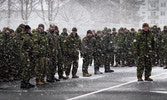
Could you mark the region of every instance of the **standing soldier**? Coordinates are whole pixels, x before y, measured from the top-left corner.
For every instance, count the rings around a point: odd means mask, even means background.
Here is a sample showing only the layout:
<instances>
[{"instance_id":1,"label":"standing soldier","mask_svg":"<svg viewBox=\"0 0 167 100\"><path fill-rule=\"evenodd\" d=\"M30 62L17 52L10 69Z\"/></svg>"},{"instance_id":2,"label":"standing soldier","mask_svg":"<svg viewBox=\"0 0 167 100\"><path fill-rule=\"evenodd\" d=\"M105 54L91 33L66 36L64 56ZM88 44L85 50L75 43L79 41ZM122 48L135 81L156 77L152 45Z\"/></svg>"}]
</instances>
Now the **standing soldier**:
<instances>
[{"instance_id":1,"label":"standing soldier","mask_svg":"<svg viewBox=\"0 0 167 100\"><path fill-rule=\"evenodd\" d=\"M107 29L107 33L104 37L103 40L103 44L104 48L103 46L104 49L103 50L105 58L105 71L106 73L110 72L114 72L114 71L110 69L110 63L112 67L114 63L114 60L112 63L111 60L114 59L114 50L113 37L111 33L111 29Z\"/></svg>"},{"instance_id":2,"label":"standing soldier","mask_svg":"<svg viewBox=\"0 0 167 100\"><path fill-rule=\"evenodd\" d=\"M164 69L167 69L167 43L166 45L167 41L167 26L164 26L164 29L160 34L158 38L160 39L158 39L160 42L160 48L159 46L160 53L159 51L160 55L160 66L164 66Z\"/></svg>"},{"instance_id":3,"label":"standing soldier","mask_svg":"<svg viewBox=\"0 0 167 100\"><path fill-rule=\"evenodd\" d=\"M36 75L36 85L42 85L48 83L44 81L44 78L47 72L48 68L48 58L49 54L48 39L47 34L44 30L44 26L43 24L39 24L38 26L38 30L37 32L33 34L34 44L34 53L36 56L37 57L35 69Z\"/></svg>"},{"instance_id":4,"label":"standing soldier","mask_svg":"<svg viewBox=\"0 0 167 100\"><path fill-rule=\"evenodd\" d=\"M129 65L131 67L135 65L135 59L134 61L135 58L133 54L134 49L133 45L133 41L135 37L135 33L136 35L135 30L136 29L132 28L130 33L128 33L127 38L127 45L126 43L128 53L127 53L126 57L127 55L127 65Z\"/></svg>"},{"instance_id":5,"label":"standing soldier","mask_svg":"<svg viewBox=\"0 0 167 100\"><path fill-rule=\"evenodd\" d=\"M1 69L2 73L1 71L1 76L3 79L3 81L8 81L6 82L13 80L12 78L11 67L11 52L12 48L11 50L12 45L12 41L11 43L12 38L10 34L10 29L7 27L3 28L3 29L1 37L1 51L2 55L1 53L2 58L0 59L4 58L3 59L1 62Z\"/></svg>"},{"instance_id":6,"label":"standing soldier","mask_svg":"<svg viewBox=\"0 0 167 100\"><path fill-rule=\"evenodd\" d=\"M101 66L101 60L100 62L103 52L102 53L103 49L103 46L102 41L103 43L102 38L102 32L101 31L97 31L97 34L94 47L95 47L94 50L94 55L93 53L94 57L94 74L103 74L103 73L99 71L99 67Z\"/></svg>"},{"instance_id":7,"label":"standing soldier","mask_svg":"<svg viewBox=\"0 0 167 100\"><path fill-rule=\"evenodd\" d=\"M75 27L73 28L72 29L72 33L68 36L67 36L66 40L67 54L70 56L66 59L68 59L66 72L66 78L69 78L70 73L71 69L71 65L73 65L72 74L72 78L78 78L80 77L76 75L78 68L79 53L79 52L81 49L81 41L80 37L77 33L77 28Z\"/></svg>"},{"instance_id":8,"label":"standing soldier","mask_svg":"<svg viewBox=\"0 0 167 100\"><path fill-rule=\"evenodd\" d=\"M24 32L21 36L22 40L20 47L21 53L21 57L22 71L21 86L21 88L26 88L26 89L30 88L35 87L35 86L29 83L31 77L32 65L31 67L30 57L31 59L30 55L31 56L30 52L32 52L33 48L33 40L31 36L32 35L31 33L31 29L27 24L25 27L25 34Z\"/></svg>"},{"instance_id":9,"label":"standing soldier","mask_svg":"<svg viewBox=\"0 0 167 100\"><path fill-rule=\"evenodd\" d=\"M113 28L112 31L113 40L114 48L114 55L115 59L119 59L117 57L117 52L115 48L115 42L117 31L116 33L116 28ZM117 61L115 67L117 67L118 66L118 62ZM114 62L114 58L113 57L111 63Z\"/></svg>"},{"instance_id":10,"label":"standing soldier","mask_svg":"<svg viewBox=\"0 0 167 100\"><path fill-rule=\"evenodd\" d=\"M59 65L57 66L61 66L61 71L58 71L59 77L59 79L67 79L67 78L63 76L63 71L66 70L67 64L66 65L67 61L68 56L66 51L65 53L66 49L65 51L66 47L65 48L66 44L65 46L66 38L68 36L67 29L65 28L63 28L63 31L59 37L60 48L62 57L61 56L61 60L58 61ZM59 58L60 60L60 57Z\"/></svg>"},{"instance_id":11,"label":"standing soldier","mask_svg":"<svg viewBox=\"0 0 167 100\"><path fill-rule=\"evenodd\" d=\"M48 70L49 70L47 74L47 81L50 82L54 82L54 80L59 81L60 81L60 80L54 77L56 70L56 68L58 64L58 57L60 52L58 51L60 51L59 38L58 33L59 35L58 27L54 25L50 25L50 28L48 34L48 42L50 51L49 54L49 66ZM59 67L58 69L60 69Z\"/></svg>"},{"instance_id":12,"label":"standing soldier","mask_svg":"<svg viewBox=\"0 0 167 100\"><path fill-rule=\"evenodd\" d=\"M88 73L88 67L90 63L92 60L93 53L94 51L94 47L95 39L94 38L91 30L88 30L87 32L87 36L83 38L82 43L81 51L81 55L83 58L83 63L82 67L83 77L88 77L92 76L92 75Z\"/></svg>"},{"instance_id":13,"label":"standing soldier","mask_svg":"<svg viewBox=\"0 0 167 100\"><path fill-rule=\"evenodd\" d=\"M145 70L145 81L154 81L150 78L151 74L152 66L152 61L153 55L155 51L155 45L154 34L149 31L149 25L146 23L144 23L143 26L143 30L139 33L136 35L134 42L135 49L134 53L138 56L137 59L137 75L138 81L143 81L142 76L142 75Z\"/></svg>"},{"instance_id":14,"label":"standing soldier","mask_svg":"<svg viewBox=\"0 0 167 100\"><path fill-rule=\"evenodd\" d=\"M122 32L124 31L123 28L120 28L119 33L116 35L115 40L115 46L117 53L116 63L117 61L119 65L121 60L122 63L121 66L124 67L125 65L125 52L124 54L125 50L124 52L125 48L125 34Z\"/></svg>"}]
</instances>

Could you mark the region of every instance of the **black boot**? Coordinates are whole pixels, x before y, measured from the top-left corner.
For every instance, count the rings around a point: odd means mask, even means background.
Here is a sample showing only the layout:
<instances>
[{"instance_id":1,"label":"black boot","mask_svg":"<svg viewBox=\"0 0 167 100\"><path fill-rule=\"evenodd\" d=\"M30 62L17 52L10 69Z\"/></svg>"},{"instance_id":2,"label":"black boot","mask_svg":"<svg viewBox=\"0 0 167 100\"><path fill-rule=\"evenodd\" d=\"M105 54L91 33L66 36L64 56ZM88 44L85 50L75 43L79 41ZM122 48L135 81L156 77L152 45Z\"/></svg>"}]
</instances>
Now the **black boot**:
<instances>
[{"instance_id":1,"label":"black boot","mask_svg":"<svg viewBox=\"0 0 167 100\"><path fill-rule=\"evenodd\" d=\"M110 67L109 66L105 66L105 73L109 73L114 72L114 70L110 70Z\"/></svg>"},{"instance_id":2,"label":"black boot","mask_svg":"<svg viewBox=\"0 0 167 100\"><path fill-rule=\"evenodd\" d=\"M103 73L99 71L99 67L97 67L94 69L95 71L94 75L95 73L96 75L99 74L103 74Z\"/></svg>"},{"instance_id":3,"label":"black boot","mask_svg":"<svg viewBox=\"0 0 167 100\"><path fill-rule=\"evenodd\" d=\"M34 88L36 86L29 83L21 83L21 87L19 88L25 89Z\"/></svg>"}]
</instances>

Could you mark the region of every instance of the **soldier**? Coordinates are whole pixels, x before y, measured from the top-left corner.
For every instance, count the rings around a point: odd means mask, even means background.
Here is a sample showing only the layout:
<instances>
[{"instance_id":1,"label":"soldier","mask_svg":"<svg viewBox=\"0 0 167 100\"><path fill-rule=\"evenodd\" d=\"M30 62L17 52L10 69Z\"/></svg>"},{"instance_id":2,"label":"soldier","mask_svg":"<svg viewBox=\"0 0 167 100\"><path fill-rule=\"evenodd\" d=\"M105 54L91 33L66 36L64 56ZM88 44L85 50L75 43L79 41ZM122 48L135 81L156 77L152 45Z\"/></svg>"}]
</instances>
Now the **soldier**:
<instances>
[{"instance_id":1,"label":"soldier","mask_svg":"<svg viewBox=\"0 0 167 100\"><path fill-rule=\"evenodd\" d=\"M72 74L72 78L78 78L80 77L76 75L78 68L79 53L79 52L81 49L81 41L80 37L77 33L77 29L75 26L73 29L72 27L72 32L68 37L67 35L66 42L66 46L67 54L70 56L66 59L68 59L66 72L66 78L69 78L71 67L71 65L73 65Z\"/></svg>"},{"instance_id":2,"label":"soldier","mask_svg":"<svg viewBox=\"0 0 167 100\"><path fill-rule=\"evenodd\" d=\"M66 49L65 41L66 43L66 37L68 36L67 29L65 28L63 28L63 31L59 37L60 48L61 52L62 55L61 60L58 61L60 68L61 66L61 71L58 71L59 77L59 79L67 79L67 78L63 76L63 71L65 71L67 66L67 58L70 56L66 53L68 52L64 52L68 50L64 50ZM60 57L59 58L60 60Z\"/></svg>"},{"instance_id":3,"label":"soldier","mask_svg":"<svg viewBox=\"0 0 167 100\"><path fill-rule=\"evenodd\" d=\"M133 50L134 52L133 47L134 49L133 45L133 41L135 37L136 33L134 28L132 28L130 33L128 33L127 37L127 41L126 45L127 49L128 52L126 56L127 56L127 65L129 65L131 67L135 65L135 59L134 61L135 58L133 54Z\"/></svg>"},{"instance_id":4,"label":"soldier","mask_svg":"<svg viewBox=\"0 0 167 100\"><path fill-rule=\"evenodd\" d=\"M88 30L87 32L87 36L83 38L82 42L81 55L83 58L83 63L82 67L83 77L89 77L93 75L91 74L89 74L88 71L88 67L90 63L92 60L92 58L94 50L94 46L95 40L94 38L91 30Z\"/></svg>"},{"instance_id":5,"label":"soldier","mask_svg":"<svg viewBox=\"0 0 167 100\"><path fill-rule=\"evenodd\" d=\"M121 66L124 67L125 65L125 52L124 54L125 50L125 34L123 33L124 29L122 28L120 28L119 33L116 35L115 40L115 47L117 52L117 56L116 60L117 64L115 65L120 64L120 60L122 62Z\"/></svg>"},{"instance_id":6,"label":"soldier","mask_svg":"<svg viewBox=\"0 0 167 100\"><path fill-rule=\"evenodd\" d=\"M164 69L167 69L167 52L166 54L167 50L167 45L166 47L167 39L167 26L164 26L164 30L162 31L158 37L158 40L161 42L158 44L162 44L159 46L160 53L159 51L160 55L160 66L164 66Z\"/></svg>"},{"instance_id":7,"label":"soldier","mask_svg":"<svg viewBox=\"0 0 167 100\"><path fill-rule=\"evenodd\" d=\"M44 30L44 26L43 24L39 24L38 26L38 30L37 32L33 34L34 44L34 55L37 57L36 62L35 68L36 78L36 85L42 85L48 83L44 80L46 73L47 75L48 68L49 70L48 65L48 58L50 50L49 47L47 34Z\"/></svg>"},{"instance_id":8,"label":"soldier","mask_svg":"<svg viewBox=\"0 0 167 100\"><path fill-rule=\"evenodd\" d=\"M115 59L119 59L117 57L117 52L115 48L115 44L116 34L117 36L116 28L113 28L112 31L113 40L114 48L114 55ZM118 62L115 63L117 64L113 67L117 67L118 66ZM113 57L111 63L115 60L114 59Z\"/></svg>"},{"instance_id":9,"label":"soldier","mask_svg":"<svg viewBox=\"0 0 167 100\"><path fill-rule=\"evenodd\" d=\"M134 52L137 56L137 75L138 81L143 81L142 76L144 70L145 72L145 81L154 81L149 77L151 76L152 64L151 66L152 62L153 61L151 61L153 57L153 55L155 51L155 45L154 34L149 31L149 25L146 23L144 23L143 26L143 30L139 33L136 35L134 42Z\"/></svg>"},{"instance_id":10,"label":"soldier","mask_svg":"<svg viewBox=\"0 0 167 100\"><path fill-rule=\"evenodd\" d=\"M1 55L3 59L2 61L1 59L1 68L0 66L2 73L1 71L1 75L0 76L4 79L2 80L7 82L13 80L12 78L11 67L12 69L11 64L11 53L12 47L11 49L12 45L12 41L11 43L12 38L10 34L10 29L8 27L4 27L6 28L3 28L2 34L0 38L1 38Z\"/></svg>"},{"instance_id":11,"label":"soldier","mask_svg":"<svg viewBox=\"0 0 167 100\"><path fill-rule=\"evenodd\" d=\"M60 81L60 80L54 77L56 70L57 65L58 67L59 72L60 70L60 66L58 66L58 57L61 58L61 54L60 54L61 52L60 51L59 38L58 33L59 35L58 27L54 25L50 25L50 27L48 35L49 46L50 50L49 57L49 72L46 74L48 74L47 77L47 81L50 82L54 82L54 80L59 81Z\"/></svg>"},{"instance_id":12,"label":"soldier","mask_svg":"<svg viewBox=\"0 0 167 100\"><path fill-rule=\"evenodd\" d=\"M103 73L99 71L99 67L101 66L101 60L100 62L103 52L102 53L103 49L103 46L102 41L103 43L102 38L102 32L101 31L97 31L97 34L95 42L95 44L94 48L95 46L94 51L94 55L93 53L94 57L94 74L103 74Z\"/></svg>"},{"instance_id":13,"label":"soldier","mask_svg":"<svg viewBox=\"0 0 167 100\"><path fill-rule=\"evenodd\" d=\"M35 86L29 83L31 77L31 73L32 69L30 59L30 52L32 52L33 48L33 40L31 36L32 35L31 33L31 29L27 24L25 27L25 33L22 34L21 37L23 41L21 41L20 49L21 51L21 57L22 71L21 86L21 88L25 88L26 89L30 88L35 87Z\"/></svg>"},{"instance_id":14,"label":"soldier","mask_svg":"<svg viewBox=\"0 0 167 100\"><path fill-rule=\"evenodd\" d=\"M114 41L113 37L111 33L111 29L107 29L107 34L104 36L103 41L103 47L104 45L103 50L105 58L105 71L106 73L110 72L114 72L114 70L112 70L109 68L114 65L114 46L113 41ZM110 65L111 63L111 66Z\"/></svg>"}]
</instances>

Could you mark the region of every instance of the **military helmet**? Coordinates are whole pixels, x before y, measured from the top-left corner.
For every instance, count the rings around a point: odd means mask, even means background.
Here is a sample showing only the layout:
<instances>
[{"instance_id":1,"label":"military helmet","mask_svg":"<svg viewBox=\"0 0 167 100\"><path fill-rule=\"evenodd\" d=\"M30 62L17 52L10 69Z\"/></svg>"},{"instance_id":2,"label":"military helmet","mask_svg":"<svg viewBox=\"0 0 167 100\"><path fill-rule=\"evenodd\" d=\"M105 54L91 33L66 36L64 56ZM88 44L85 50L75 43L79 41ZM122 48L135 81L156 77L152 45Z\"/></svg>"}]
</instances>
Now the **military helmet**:
<instances>
[{"instance_id":1,"label":"military helmet","mask_svg":"<svg viewBox=\"0 0 167 100\"><path fill-rule=\"evenodd\" d=\"M131 28L131 31L135 31L135 29L133 28Z\"/></svg>"},{"instance_id":2,"label":"military helmet","mask_svg":"<svg viewBox=\"0 0 167 100\"><path fill-rule=\"evenodd\" d=\"M144 28L145 27L149 27L148 23L144 23L142 27Z\"/></svg>"},{"instance_id":3,"label":"military helmet","mask_svg":"<svg viewBox=\"0 0 167 100\"><path fill-rule=\"evenodd\" d=\"M40 27L44 28L44 25L43 24L39 24L38 27L39 29Z\"/></svg>"},{"instance_id":4,"label":"military helmet","mask_svg":"<svg viewBox=\"0 0 167 100\"><path fill-rule=\"evenodd\" d=\"M164 30L165 28L166 30L167 26L164 26Z\"/></svg>"},{"instance_id":5,"label":"military helmet","mask_svg":"<svg viewBox=\"0 0 167 100\"><path fill-rule=\"evenodd\" d=\"M55 27L55 25L54 24L50 24L50 28Z\"/></svg>"},{"instance_id":6,"label":"military helmet","mask_svg":"<svg viewBox=\"0 0 167 100\"><path fill-rule=\"evenodd\" d=\"M99 29L97 32L97 34L101 34L102 33Z\"/></svg>"},{"instance_id":7,"label":"military helmet","mask_svg":"<svg viewBox=\"0 0 167 100\"><path fill-rule=\"evenodd\" d=\"M24 24L20 24L19 27L20 28L25 28L25 25Z\"/></svg>"},{"instance_id":8,"label":"military helmet","mask_svg":"<svg viewBox=\"0 0 167 100\"><path fill-rule=\"evenodd\" d=\"M32 28L28 25L25 25L25 29L28 30Z\"/></svg>"},{"instance_id":9,"label":"military helmet","mask_svg":"<svg viewBox=\"0 0 167 100\"><path fill-rule=\"evenodd\" d=\"M112 31L116 31L116 28L113 28Z\"/></svg>"},{"instance_id":10,"label":"military helmet","mask_svg":"<svg viewBox=\"0 0 167 100\"><path fill-rule=\"evenodd\" d=\"M10 33L14 33L14 30L12 29L10 29Z\"/></svg>"},{"instance_id":11,"label":"military helmet","mask_svg":"<svg viewBox=\"0 0 167 100\"><path fill-rule=\"evenodd\" d=\"M111 32L111 31L110 27L108 30L107 28L107 32Z\"/></svg>"},{"instance_id":12,"label":"military helmet","mask_svg":"<svg viewBox=\"0 0 167 100\"><path fill-rule=\"evenodd\" d=\"M88 29L87 34L92 34L92 32L93 31L89 30Z\"/></svg>"},{"instance_id":13,"label":"military helmet","mask_svg":"<svg viewBox=\"0 0 167 100\"><path fill-rule=\"evenodd\" d=\"M63 28L63 31L67 31L67 29L65 28Z\"/></svg>"},{"instance_id":14,"label":"military helmet","mask_svg":"<svg viewBox=\"0 0 167 100\"><path fill-rule=\"evenodd\" d=\"M77 31L77 29L78 28L74 27L73 26L72 31Z\"/></svg>"}]
</instances>

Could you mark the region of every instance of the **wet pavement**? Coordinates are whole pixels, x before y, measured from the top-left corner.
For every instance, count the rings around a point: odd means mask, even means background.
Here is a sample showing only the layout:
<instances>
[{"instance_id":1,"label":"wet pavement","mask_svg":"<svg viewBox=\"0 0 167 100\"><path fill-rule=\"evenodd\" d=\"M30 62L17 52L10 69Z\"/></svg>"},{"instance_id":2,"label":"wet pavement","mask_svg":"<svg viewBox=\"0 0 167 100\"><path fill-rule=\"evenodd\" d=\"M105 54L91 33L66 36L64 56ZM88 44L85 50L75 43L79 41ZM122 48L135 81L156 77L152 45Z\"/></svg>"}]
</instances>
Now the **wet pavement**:
<instances>
[{"instance_id":1,"label":"wet pavement","mask_svg":"<svg viewBox=\"0 0 167 100\"><path fill-rule=\"evenodd\" d=\"M136 67L112 67L112 69L116 72L112 73L105 73L101 75L95 75L93 73L93 66L89 67L89 72L94 76L88 78L82 77L82 71L81 64L78 70L78 75L81 77L78 79L72 79L70 75L70 79L66 80L62 80L59 82L54 82L54 83L41 86L37 86L34 88L26 90L20 89L20 82L18 81L9 83L1 82L0 85L0 100L67 100L65 99L74 100L167 100L167 70L165 70L161 67L153 67L152 76L154 80L153 82L137 82L136 75ZM31 83L35 84L35 79L31 79ZM104 71L104 68L100 68L101 71Z\"/></svg>"}]
</instances>

